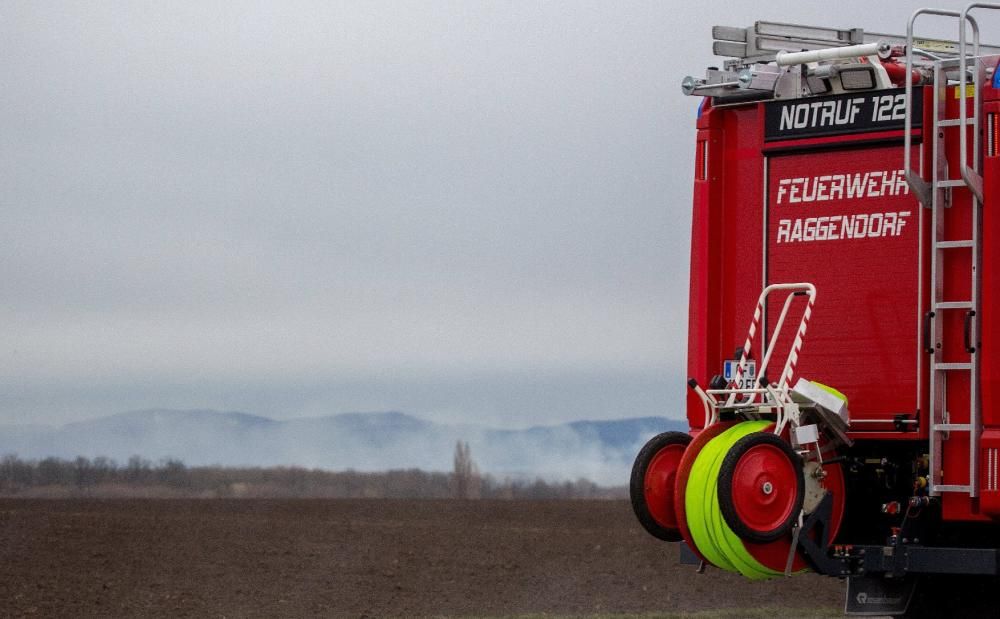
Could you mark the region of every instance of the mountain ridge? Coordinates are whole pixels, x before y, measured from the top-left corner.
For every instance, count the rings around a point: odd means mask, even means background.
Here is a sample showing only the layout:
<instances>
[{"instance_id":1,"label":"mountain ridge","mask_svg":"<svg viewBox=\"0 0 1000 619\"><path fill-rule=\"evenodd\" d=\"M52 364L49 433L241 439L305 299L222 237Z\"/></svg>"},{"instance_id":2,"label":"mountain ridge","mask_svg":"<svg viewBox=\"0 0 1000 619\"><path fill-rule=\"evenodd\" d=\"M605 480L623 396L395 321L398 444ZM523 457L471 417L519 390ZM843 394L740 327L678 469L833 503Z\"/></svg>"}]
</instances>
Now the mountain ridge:
<instances>
[{"instance_id":1,"label":"mountain ridge","mask_svg":"<svg viewBox=\"0 0 1000 619\"><path fill-rule=\"evenodd\" d=\"M134 454L152 460L177 458L189 465L256 466L301 466L324 469L374 471L404 468L450 471L455 441L467 441L481 471L501 477L541 477L553 480L588 479L606 485L625 485L632 460L643 443L659 431L687 429L686 423L661 417L639 417L615 420L584 420L518 429L501 429L478 425L437 423L401 411L357 412L279 420L237 411L153 408L125 412L59 426L0 426L0 453L36 459L52 456L65 458L106 456L123 462Z\"/></svg>"}]
</instances>

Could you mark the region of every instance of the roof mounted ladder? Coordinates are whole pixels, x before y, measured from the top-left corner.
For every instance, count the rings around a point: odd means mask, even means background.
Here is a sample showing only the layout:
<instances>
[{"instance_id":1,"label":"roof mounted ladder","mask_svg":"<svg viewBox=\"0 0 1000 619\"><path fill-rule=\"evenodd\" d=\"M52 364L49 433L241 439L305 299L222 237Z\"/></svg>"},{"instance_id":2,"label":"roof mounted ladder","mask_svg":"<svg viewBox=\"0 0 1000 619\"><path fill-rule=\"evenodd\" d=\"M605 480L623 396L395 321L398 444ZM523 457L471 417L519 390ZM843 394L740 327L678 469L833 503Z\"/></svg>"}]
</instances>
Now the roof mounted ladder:
<instances>
[{"instance_id":1,"label":"roof mounted ladder","mask_svg":"<svg viewBox=\"0 0 1000 619\"><path fill-rule=\"evenodd\" d=\"M934 39L915 38L889 34L866 32L861 28L845 29L799 25L778 22L758 21L748 28L721 26L713 27L713 53L718 56L739 59L739 64L774 61L778 51L803 51L880 42L893 46L907 44L908 48L915 44L918 48L930 50L941 57L955 57L959 52L960 42ZM986 48L991 53L1000 53L1000 48ZM936 11L924 8L923 12Z\"/></svg>"},{"instance_id":2,"label":"roof mounted ladder","mask_svg":"<svg viewBox=\"0 0 1000 619\"><path fill-rule=\"evenodd\" d=\"M716 56L738 58L745 62L773 61L778 51L791 51L812 50L874 42L880 39L882 35L870 35L867 39L862 29L853 29L845 30L830 28L798 25L775 22L757 21L753 26L746 28L719 26L713 27L713 51Z\"/></svg>"}]
</instances>

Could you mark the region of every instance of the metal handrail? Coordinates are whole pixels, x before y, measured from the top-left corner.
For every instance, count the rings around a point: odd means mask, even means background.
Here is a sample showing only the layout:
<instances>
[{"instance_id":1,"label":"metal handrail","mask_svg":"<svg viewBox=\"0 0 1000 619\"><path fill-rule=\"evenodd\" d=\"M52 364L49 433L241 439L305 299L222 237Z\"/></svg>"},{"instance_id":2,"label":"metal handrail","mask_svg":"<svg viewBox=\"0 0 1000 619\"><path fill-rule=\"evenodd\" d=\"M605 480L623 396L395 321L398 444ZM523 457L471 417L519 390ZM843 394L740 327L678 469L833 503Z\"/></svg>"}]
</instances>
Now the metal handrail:
<instances>
[{"instance_id":1,"label":"metal handrail","mask_svg":"<svg viewBox=\"0 0 1000 619\"><path fill-rule=\"evenodd\" d=\"M966 97L967 73L968 56L966 52L966 31L963 21L971 19L969 11L976 8L1000 9L1000 4L984 3L971 3L964 8L961 14L963 20L959 35L959 71L960 97L961 103L959 107L960 119L960 174L975 195L976 199L981 203L983 199L983 190L980 172L979 137L980 116L979 112L980 100L980 73L978 69L978 59L980 52L979 30L976 22L972 19L974 40L973 45L973 56L976 60L977 66L973 76L974 95L973 104L974 115L973 132L974 137L973 170L968 168L967 140L967 111L965 103Z\"/></svg>"},{"instance_id":2,"label":"metal handrail","mask_svg":"<svg viewBox=\"0 0 1000 619\"><path fill-rule=\"evenodd\" d=\"M764 288L759 297L733 382L725 389L702 389L693 378L688 383L702 401L705 415L705 428L719 420L719 410L738 408L754 409L759 413L766 410L776 413L775 433L780 434L788 423L798 424L798 413L789 394L789 386L817 294L814 284L805 282L796 283L772 284ZM741 378L746 369L750 351L764 312L765 302L769 294L775 291L788 292L769 345L765 346L764 355L758 378L758 387L741 387ZM778 336L784 323L793 299L798 296L807 296L807 302L781 375L777 384L773 385L764 380L765 371L778 342Z\"/></svg>"},{"instance_id":3,"label":"metal handrail","mask_svg":"<svg viewBox=\"0 0 1000 619\"><path fill-rule=\"evenodd\" d=\"M913 89L912 80L908 77L905 82L904 143L904 174L910 186L922 204L928 207L930 200L930 190L919 172L915 174L911 167L912 133L912 106ZM967 10L963 12L942 9L922 8L913 12L907 24L905 59L907 71L910 71L913 65L913 32L916 19L921 15L932 15L959 18L961 34L959 44L960 59L964 62L965 21L969 22L973 29L975 50L979 50L979 28L975 19L967 15ZM962 149L964 154L964 126L965 120L963 115ZM962 78L964 81L964 70L962 70Z\"/></svg>"}]
</instances>

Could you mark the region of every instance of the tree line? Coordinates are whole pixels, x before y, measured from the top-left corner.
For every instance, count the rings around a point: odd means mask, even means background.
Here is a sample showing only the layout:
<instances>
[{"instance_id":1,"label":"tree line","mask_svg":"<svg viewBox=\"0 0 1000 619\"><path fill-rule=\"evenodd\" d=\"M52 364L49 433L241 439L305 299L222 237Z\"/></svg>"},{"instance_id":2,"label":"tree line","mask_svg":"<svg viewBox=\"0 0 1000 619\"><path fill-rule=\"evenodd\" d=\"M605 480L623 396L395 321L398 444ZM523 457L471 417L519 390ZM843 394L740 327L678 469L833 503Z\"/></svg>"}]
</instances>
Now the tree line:
<instances>
[{"instance_id":1,"label":"tree line","mask_svg":"<svg viewBox=\"0 0 1000 619\"><path fill-rule=\"evenodd\" d=\"M106 457L65 459L51 457L38 460L26 460L10 454L0 458L0 496L45 497L187 497L210 498L359 498L562 499L625 498L626 489L602 487L588 480L556 482L539 479L502 479L478 473L466 446L456 450L455 470L449 473L411 469L380 472L334 471L296 467L249 467L187 466L178 459L163 459L155 463L135 455L123 464Z\"/></svg>"}]
</instances>

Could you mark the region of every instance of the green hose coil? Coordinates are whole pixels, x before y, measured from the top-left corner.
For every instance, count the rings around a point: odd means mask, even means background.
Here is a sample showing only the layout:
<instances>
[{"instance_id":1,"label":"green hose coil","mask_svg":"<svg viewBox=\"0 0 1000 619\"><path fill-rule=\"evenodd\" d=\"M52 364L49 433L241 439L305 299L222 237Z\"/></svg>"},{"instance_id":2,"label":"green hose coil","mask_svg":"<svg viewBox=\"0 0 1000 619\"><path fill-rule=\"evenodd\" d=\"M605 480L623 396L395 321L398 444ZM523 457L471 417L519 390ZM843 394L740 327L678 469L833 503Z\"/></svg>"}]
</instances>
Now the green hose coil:
<instances>
[{"instance_id":1,"label":"green hose coil","mask_svg":"<svg viewBox=\"0 0 1000 619\"><path fill-rule=\"evenodd\" d=\"M767 421L749 421L735 425L708 442L698 455L692 466L684 497L688 524L693 541L705 558L718 567L728 571L737 572L752 580L760 580L782 575L782 573L764 566L747 551L741 539L732 531L723 518L718 502L718 478L723 460L735 443L745 436L765 429L772 423Z\"/></svg>"}]
</instances>

